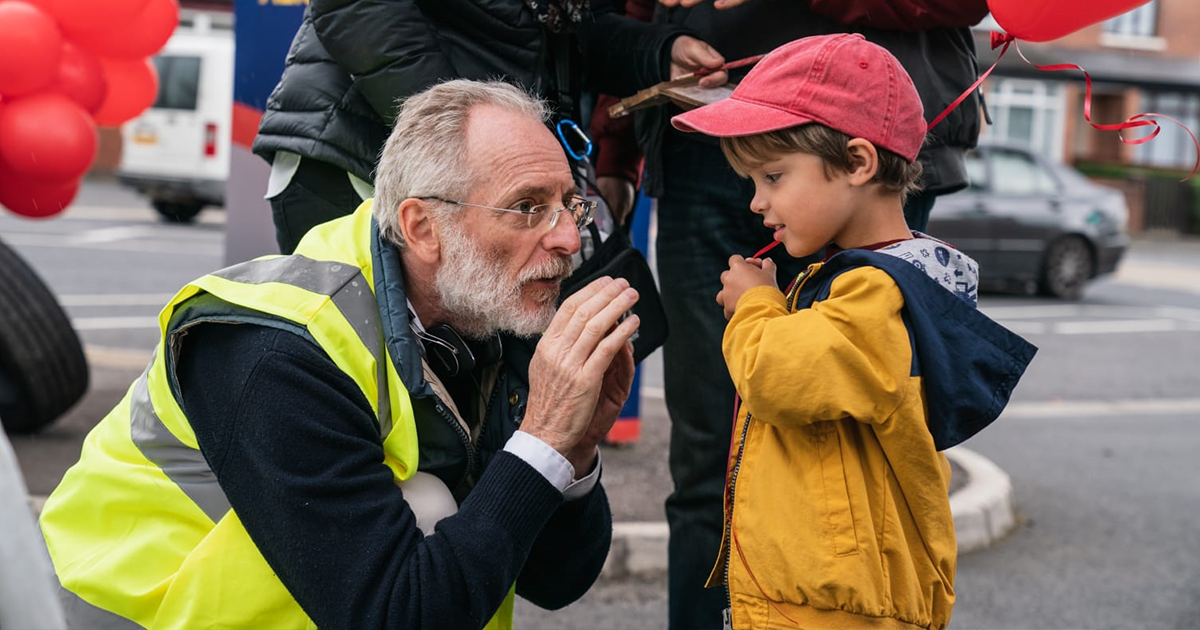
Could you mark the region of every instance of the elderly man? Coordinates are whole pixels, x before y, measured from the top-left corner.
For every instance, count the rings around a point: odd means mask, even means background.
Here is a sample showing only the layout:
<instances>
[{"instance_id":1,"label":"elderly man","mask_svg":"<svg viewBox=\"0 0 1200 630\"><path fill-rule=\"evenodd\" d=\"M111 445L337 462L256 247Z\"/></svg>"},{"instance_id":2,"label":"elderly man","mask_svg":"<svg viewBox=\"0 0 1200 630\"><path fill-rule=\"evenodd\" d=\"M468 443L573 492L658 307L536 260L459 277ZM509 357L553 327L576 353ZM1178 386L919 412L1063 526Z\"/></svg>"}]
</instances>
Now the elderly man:
<instances>
[{"instance_id":1,"label":"elderly man","mask_svg":"<svg viewBox=\"0 0 1200 630\"><path fill-rule=\"evenodd\" d=\"M592 204L579 198L562 150L544 123L549 118L543 104L507 84L451 81L408 99L381 157L376 200L309 233L292 256L259 259L213 273L186 286L160 314L162 338L149 368L88 438L81 457L46 503L41 523L72 625L91 628L184 627L470 628L511 626L513 590L541 607L560 608L581 596L598 576L611 540L611 516L599 476L598 445L628 395L634 370L629 340L638 325L636 317L620 319L638 297L622 280L598 279L555 308L561 282L579 245L578 228L591 220ZM524 339L541 334L535 352Z\"/></svg>"}]
</instances>

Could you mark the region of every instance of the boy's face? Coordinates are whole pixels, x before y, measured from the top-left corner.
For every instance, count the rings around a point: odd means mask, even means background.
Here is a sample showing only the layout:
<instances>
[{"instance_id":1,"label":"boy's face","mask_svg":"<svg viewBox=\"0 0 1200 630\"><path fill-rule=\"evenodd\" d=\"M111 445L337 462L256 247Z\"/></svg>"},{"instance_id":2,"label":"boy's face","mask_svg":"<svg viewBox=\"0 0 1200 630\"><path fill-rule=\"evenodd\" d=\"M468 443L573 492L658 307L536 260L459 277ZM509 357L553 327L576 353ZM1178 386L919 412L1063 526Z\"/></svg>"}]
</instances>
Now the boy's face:
<instances>
[{"instance_id":1,"label":"boy's face","mask_svg":"<svg viewBox=\"0 0 1200 630\"><path fill-rule=\"evenodd\" d=\"M773 231L775 240L781 241L791 256L800 257L811 255L832 242L849 247L838 240L847 230L853 216L857 199L854 187L848 181L848 174L837 168L827 175L820 157L806 153L789 153L776 156L750 170L749 174L755 185L755 194L750 206L751 211L762 216L764 225Z\"/></svg>"}]
</instances>

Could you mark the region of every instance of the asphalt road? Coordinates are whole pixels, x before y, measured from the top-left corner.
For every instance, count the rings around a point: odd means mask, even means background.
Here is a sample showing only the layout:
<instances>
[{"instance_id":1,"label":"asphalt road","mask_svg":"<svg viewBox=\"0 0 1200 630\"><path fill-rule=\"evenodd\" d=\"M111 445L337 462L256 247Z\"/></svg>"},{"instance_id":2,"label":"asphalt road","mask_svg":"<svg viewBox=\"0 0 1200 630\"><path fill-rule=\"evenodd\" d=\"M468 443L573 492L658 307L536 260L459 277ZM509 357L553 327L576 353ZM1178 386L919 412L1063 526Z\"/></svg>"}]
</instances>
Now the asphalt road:
<instances>
[{"instance_id":1,"label":"asphalt road","mask_svg":"<svg viewBox=\"0 0 1200 630\"><path fill-rule=\"evenodd\" d=\"M983 295L980 308L1041 348L1002 419L966 445L1004 467L1011 476L1021 525L997 546L960 557L953 628L1200 628L1200 483L1200 430L1200 241L1137 240L1116 276L1093 283L1081 301L1072 303L1013 296ZM154 319L161 306L182 283L222 265L224 210L205 210L196 226L166 225L138 198L108 182L88 182L78 203L62 217L36 223L0 213L0 235L37 269L62 301L86 345L94 383L85 399L56 424L38 435L12 439L33 496L48 494L76 457L85 432L117 401L144 366L155 341ZM670 486L666 460L668 425L661 394L661 362L654 355L642 366L642 438L635 444L605 451L605 480L618 521L658 521ZM665 580L660 577L600 582L582 601L552 614L518 603L517 626L525 628L665 628Z\"/></svg>"}]
</instances>

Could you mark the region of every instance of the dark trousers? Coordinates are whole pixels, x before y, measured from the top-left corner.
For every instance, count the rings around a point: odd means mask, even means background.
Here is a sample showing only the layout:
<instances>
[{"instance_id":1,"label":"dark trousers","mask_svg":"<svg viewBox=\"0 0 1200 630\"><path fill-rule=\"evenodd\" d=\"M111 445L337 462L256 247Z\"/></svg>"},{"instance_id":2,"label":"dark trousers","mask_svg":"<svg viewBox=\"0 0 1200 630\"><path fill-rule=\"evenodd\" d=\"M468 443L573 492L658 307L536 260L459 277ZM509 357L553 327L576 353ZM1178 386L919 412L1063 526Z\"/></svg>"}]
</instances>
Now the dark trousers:
<instances>
[{"instance_id":1,"label":"dark trousers","mask_svg":"<svg viewBox=\"0 0 1200 630\"><path fill-rule=\"evenodd\" d=\"M282 254L291 254L302 237L313 227L324 222L350 214L362 203L362 199L351 184L346 171L329 163L314 159L302 158L298 168L289 184L281 193L270 199L277 242Z\"/></svg>"},{"instance_id":2,"label":"dark trousers","mask_svg":"<svg viewBox=\"0 0 1200 630\"><path fill-rule=\"evenodd\" d=\"M748 210L754 184L735 175L717 147L671 135L664 146L664 195L658 200L657 257L661 293L671 332L664 346L664 379L666 402L672 423L669 462L674 488L665 505L669 529L669 627L675 630L720 628L727 599L724 588L703 588L717 556L722 533L724 476L732 428L734 392L720 348L726 321L715 297L721 287L719 278L732 254L751 255L773 240L771 232L762 226L762 219ZM779 281L784 287L807 263L790 258L781 246L769 254L779 266Z\"/></svg>"},{"instance_id":3,"label":"dark trousers","mask_svg":"<svg viewBox=\"0 0 1200 630\"><path fill-rule=\"evenodd\" d=\"M731 170L718 147L670 134L664 146L664 194L658 201L657 258L661 293L671 332L664 346L664 379L666 403L671 420L669 467L675 487L665 503L669 530L669 627L673 630L721 628L721 612L728 604L725 588L703 588L718 555L722 535L725 471L731 440L735 393L720 348L726 321L714 298L721 288L719 277L732 254L751 255L773 240L771 234L748 208L754 191L752 182L740 178ZM778 280L782 288L819 256L795 260L780 246L768 254L779 267ZM921 211L927 221L928 207L923 205Z\"/></svg>"}]
</instances>

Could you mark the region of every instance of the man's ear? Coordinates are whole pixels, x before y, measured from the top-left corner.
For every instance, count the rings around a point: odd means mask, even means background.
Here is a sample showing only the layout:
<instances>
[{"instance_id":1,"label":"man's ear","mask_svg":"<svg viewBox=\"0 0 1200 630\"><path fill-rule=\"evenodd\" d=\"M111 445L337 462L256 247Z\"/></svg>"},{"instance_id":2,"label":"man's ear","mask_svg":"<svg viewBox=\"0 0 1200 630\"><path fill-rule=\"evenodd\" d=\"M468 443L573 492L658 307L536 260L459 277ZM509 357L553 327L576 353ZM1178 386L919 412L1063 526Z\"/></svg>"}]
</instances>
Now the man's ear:
<instances>
[{"instance_id":1,"label":"man's ear","mask_svg":"<svg viewBox=\"0 0 1200 630\"><path fill-rule=\"evenodd\" d=\"M870 142L862 138L853 138L847 144L846 150L850 165L847 182L854 186L862 186L870 182L875 176L879 168L879 157L876 147Z\"/></svg>"},{"instance_id":2,"label":"man's ear","mask_svg":"<svg viewBox=\"0 0 1200 630\"><path fill-rule=\"evenodd\" d=\"M399 219L399 227L405 242L405 250L420 260L430 263L434 263L438 261L441 255L440 241L434 225L432 211L429 202L415 198L407 198L400 203L396 211Z\"/></svg>"}]
</instances>

